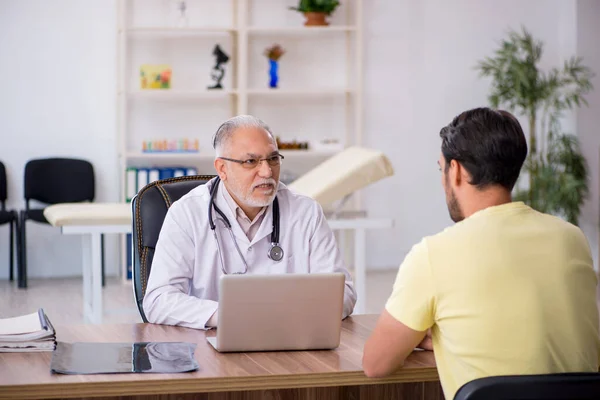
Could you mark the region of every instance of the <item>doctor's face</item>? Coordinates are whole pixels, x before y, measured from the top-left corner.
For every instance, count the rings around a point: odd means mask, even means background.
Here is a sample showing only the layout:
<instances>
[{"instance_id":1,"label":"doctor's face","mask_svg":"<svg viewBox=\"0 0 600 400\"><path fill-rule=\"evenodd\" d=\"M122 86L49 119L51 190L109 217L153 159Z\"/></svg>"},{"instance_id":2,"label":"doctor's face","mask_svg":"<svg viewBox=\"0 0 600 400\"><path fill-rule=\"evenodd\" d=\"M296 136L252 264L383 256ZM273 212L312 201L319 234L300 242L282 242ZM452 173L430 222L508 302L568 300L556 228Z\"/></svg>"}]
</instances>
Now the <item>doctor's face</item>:
<instances>
[{"instance_id":1,"label":"doctor's face","mask_svg":"<svg viewBox=\"0 0 600 400\"><path fill-rule=\"evenodd\" d=\"M233 134L227 147L227 153L225 157L242 161L255 160L260 160L256 166L250 166L250 162L242 164L236 162L226 161L221 176L230 193L240 206L255 207L263 207L269 205L275 197L278 188L281 162L278 156L278 149L272 137L265 130L258 128L251 127L237 129Z\"/></svg>"}]
</instances>

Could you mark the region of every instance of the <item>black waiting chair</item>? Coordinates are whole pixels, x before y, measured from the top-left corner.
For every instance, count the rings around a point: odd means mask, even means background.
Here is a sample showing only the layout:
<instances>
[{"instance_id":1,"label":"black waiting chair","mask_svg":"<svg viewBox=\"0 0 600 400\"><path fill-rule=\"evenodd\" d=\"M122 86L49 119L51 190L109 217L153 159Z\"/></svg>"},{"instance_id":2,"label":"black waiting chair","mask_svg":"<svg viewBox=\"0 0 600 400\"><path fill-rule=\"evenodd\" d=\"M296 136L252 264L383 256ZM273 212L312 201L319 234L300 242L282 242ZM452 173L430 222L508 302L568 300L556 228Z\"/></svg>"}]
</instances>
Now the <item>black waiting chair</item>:
<instances>
[{"instance_id":1,"label":"black waiting chair","mask_svg":"<svg viewBox=\"0 0 600 400\"><path fill-rule=\"evenodd\" d=\"M14 281L14 241L15 235L18 235L18 213L14 210L6 210L7 192L7 179L5 165L1 161L0 163L0 225L10 224L9 253L9 277L10 281Z\"/></svg>"},{"instance_id":2,"label":"black waiting chair","mask_svg":"<svg viewBox=\"0 0 600 400\"><path fill-rule=\"evenodd\" d=\"M44 208L31 208L30 201L32 200L49 205L61 203L92 202L95 196L95 179L93 165L85 160L65 158L47 158L31 160L26 163L24 175L24 188L25 210L20 211L19 220L20 234L17 242L18 252L19 288L27 288L27 259L26 222L30 220L40 223L49 223L44 216ZM102 276L104 285L104 258L102 264Z\"/></svg>"},{"instance_id":3,"label":"black waiting chair","mask_svg":"<svg viewBox=\"0 0 600 400\"><path fill-rule=\"evenodd\" d=\"M143 310L143 301L156 245L168 208L176 201L193 189L208 182L214 176L200 175L164 179L153 182L141 189L132 201L133 222L132 233L132 245L133 265L132 272L135 300L140 314L144 322L148 322Z\"/></svg>"},{"instance_id":4,"label":"black waiting chair","mask_svg":"<svg viewBox=\"0 0 600 400\"><path fill-rule=\"evenodd\" d=\"M600 399L600 373L558 373L560 374L504 376L496 376L476 379L463 385L455 395L454 400L512 400L516 399L529 400L561 400L565 399L576 400L595 400Z\"/></svg>"}]
</instances>

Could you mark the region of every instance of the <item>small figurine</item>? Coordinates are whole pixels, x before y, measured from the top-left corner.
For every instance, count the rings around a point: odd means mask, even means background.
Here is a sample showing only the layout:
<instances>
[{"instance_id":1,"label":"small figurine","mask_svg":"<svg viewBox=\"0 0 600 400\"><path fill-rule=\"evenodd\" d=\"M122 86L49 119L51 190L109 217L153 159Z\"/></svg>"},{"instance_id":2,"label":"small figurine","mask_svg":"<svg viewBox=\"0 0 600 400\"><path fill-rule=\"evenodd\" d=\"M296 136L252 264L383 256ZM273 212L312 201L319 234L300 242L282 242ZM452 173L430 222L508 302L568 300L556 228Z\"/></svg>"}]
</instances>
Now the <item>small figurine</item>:
<instances>
[{"instance_id":1,"label":"small figurine","mask_svg":"<svg viewBox=\"0 0 600 400\"><path fill-rule=\"evenodd\" d=\"M211 72L211 78L216 82L214 86L209 86L208 89L223 89L221 82L225 74L225 69L223 68L223 64L227 63L230 57L225 53L223 51L217 43L214 49L212 54L216 59L216 63Z\"/></svg>"},{"instance_id":2,"label":"small figurine","mask_svg":"<svg viewBox=\"0 0 600 400\"><path fill-rule=\"evenodd\" d=\"M269 71L270 79L269 86L272 88L277 88L278 80L278 62L281 57L285 52L285 51L279 44L275 44L269 48L265 49L264 55L268 57L270 67Z\"/></svg>"},{"instance_id":3,"label":"small figurine","mask_svg":"<svg viewBox=\"0 0 600 400\"><path fill-rule=\"evenodd\" d=\"M188 23L188 20L186 14L187 4L186 6L186 1L178 1L177 8L179 11L178 21L177 23L179 27L187 27Z\"/></svg>"}]
</instances>

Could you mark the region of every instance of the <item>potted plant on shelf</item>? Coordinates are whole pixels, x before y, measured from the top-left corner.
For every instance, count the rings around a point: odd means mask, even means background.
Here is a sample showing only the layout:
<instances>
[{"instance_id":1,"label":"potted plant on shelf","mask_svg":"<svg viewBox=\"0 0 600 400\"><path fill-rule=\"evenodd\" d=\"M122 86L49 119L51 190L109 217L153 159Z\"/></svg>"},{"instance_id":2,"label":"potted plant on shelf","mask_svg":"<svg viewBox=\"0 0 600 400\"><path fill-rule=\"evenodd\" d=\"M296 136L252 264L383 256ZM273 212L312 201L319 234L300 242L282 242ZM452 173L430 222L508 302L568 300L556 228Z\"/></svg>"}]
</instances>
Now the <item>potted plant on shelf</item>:
<instances>
[{"instance_id":1,"label":"potted plant on shelf","mask_svg":"<svg viewBox=\"0 0 600 400\"><path fill-rule=\"evenodd\" d=\"M325 18L333 13L333 12L341 3L337 0L299 0L299 3L297 7L290 7L290 9L303 13L306 19L304 26L325 26L330 25Z\"/></svg>"},{"instance_id":2,"label":"potted plant on shelf","mask_svg":"<svg viewBox=\"0 0 600 400\"><path fill-rule=\"evenodd\" d=\"M580 150L577 136L562 132L560 121L563 112L587 103L583 96L592 90L591 80L593 73L589 68L583 65L581 58L573 57L565 62L562 68L553 68L546 72L540 70L539 64L543 50L543 43L534 39L530 33L523 28L521 33L511 31L492 57L487 57L476 66L482 76L493 78L489 101L493 107L504 106L511 111L515 111L528 119L529 135L529 151L523 170L522 178L516 185L515 200L522 200L536 210L560 216L577 225L581 207L588 194L588 169L586 161Z\"/></svg>"}]
</instances>

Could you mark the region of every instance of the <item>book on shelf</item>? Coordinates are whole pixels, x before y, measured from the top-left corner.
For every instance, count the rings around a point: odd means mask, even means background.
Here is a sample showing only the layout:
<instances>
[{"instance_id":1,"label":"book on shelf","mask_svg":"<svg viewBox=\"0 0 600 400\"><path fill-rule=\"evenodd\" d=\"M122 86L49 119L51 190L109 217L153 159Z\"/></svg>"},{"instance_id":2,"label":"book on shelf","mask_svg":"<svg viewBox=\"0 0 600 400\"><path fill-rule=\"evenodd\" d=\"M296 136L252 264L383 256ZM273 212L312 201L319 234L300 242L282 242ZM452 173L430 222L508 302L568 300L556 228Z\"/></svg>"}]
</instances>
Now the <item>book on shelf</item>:
<instances>
[{"instance_id":1,"label":"book on shelf","mask_svg":"<svg viewBox=\"0 0 600 400\"><path fill-rule=\"evenodd\" d=\"M37 312L20 316L0 319L0 352L32 352L53 351L56 347L56 334L53 326L41 307Z\"/></svg>"}]
</instances>

